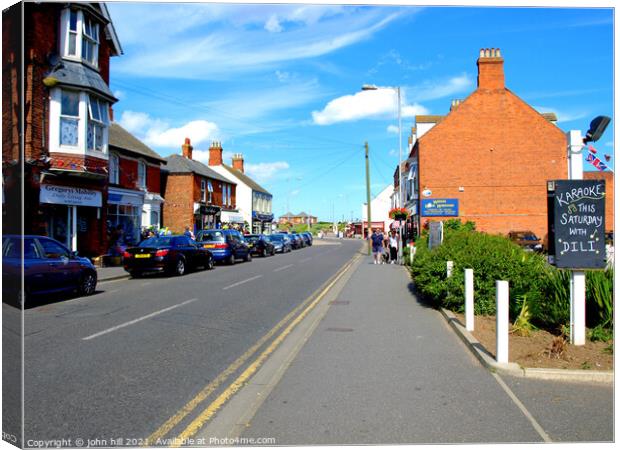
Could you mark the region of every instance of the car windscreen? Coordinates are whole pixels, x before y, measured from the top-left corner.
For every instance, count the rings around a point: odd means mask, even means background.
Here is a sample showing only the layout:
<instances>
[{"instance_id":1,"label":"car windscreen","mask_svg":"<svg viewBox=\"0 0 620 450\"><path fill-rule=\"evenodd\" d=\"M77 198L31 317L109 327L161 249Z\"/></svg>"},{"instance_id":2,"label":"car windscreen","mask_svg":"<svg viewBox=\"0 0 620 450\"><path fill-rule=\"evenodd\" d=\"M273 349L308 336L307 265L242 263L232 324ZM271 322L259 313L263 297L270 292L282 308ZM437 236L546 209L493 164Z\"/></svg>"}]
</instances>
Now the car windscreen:
<instances>
[{"instance_id":1,"label":"car windscreen","mask_svg":"<svg viewBox=\"0 0 620 450\"><path fill-rule=\"evenodd\" d=\"M269 240L276 241L280 242L284 240L284 236L280 235L271 235Z\"/></svg>"},{"instance_id":2,"label":"car windscreen","mask_svg":"<svg viewBox=\"0 0 620 450\"><path fill-rule=\"evenodd\" d=\"M208 230L210 231L203 231L199 232L197 239L199 241L224 242L225 242L225 237L223 232L222 231L212 230L214 231Z\"/></svg>"},{"instance_id":3,"label":"car windscreen","mask_svg":"<svg viewBox=\"0 0 620 450\"><path fill-rule=\"evenodd\" d=\"M141 247L160 247L171 246L172 237L153 237L147 239L143 241L138 245Z\"/></svg>"},{"instance_id":4,"label":"car windscreen","mask_svg":"<svg viewBox=\"0 0 620 450\"><path fill-rule=\"evenodd\" d=\"M259 237L257 236L245 236L246 241L253 243L257 242L259 239Z\"/></svg>"}]
</instances>

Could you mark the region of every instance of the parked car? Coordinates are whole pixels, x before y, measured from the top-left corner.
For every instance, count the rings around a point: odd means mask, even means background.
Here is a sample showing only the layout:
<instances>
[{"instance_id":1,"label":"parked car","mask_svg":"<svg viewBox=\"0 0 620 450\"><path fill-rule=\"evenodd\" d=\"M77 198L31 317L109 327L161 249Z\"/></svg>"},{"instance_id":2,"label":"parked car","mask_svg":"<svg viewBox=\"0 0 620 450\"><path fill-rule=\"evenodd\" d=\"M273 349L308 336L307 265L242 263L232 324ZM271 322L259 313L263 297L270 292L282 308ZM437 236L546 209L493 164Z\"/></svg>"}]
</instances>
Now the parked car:
<instances>
[{"instance_id":1,"label":"parked car","mask_svg":"<svg viewBox=\"0 0 620 450\"><path fill-rule=\"evenodd\" d=\"M290 235L292 248L295 249L299 249L305 246L303 239L299 234L295 233L291 233Z\"/></svg>"},{"instance_id":2,"label":"parked car","mask_svg":"<svg viewBox=\"0 0 620 450\"><path fill-rule=\"evenodd\" d=\"M4 235L2 242L2 250L3 260L2 264L3 292L7 299L14 299L22 305L36 295L58 293L68 291L76 291L81 295L90 295L95 292L97 281L97 273L96 269L89 259L80 256L59 242L49 237L32 235ZM23 261L24 283L25 293L21 289L22 255L21 251L22 241L24 246Z\"/></svg>"},{"instance_id":3,"label":"parked car","mask_svg":"<svg viewBox=\"0 0 620 450\"><path fill-rule=\"evenodd\" d=\"M269 235L269 239L273 244L277 253L286 253L292 251L292 245L290 237L288 234L280 233Z\"/></svg>"},{"instance_id":4,"label":"parked car","mask_svg":"<svg viewBox=\"0 0 620 450\"><path fill-rule=\"evenodd\" d=\"M251 249L251 253L254 255L259 255L264 257L275 254L275 248L273 243L269 239L266 235L261 234L259 235L245 235L244 237Z\"/></svg>"},{"instance_id":5,"label":"parked car","mask_svg":"<svg viewBox=\"0 0 620 450\"><path fill-rule=\"evenodd\" d=\"M305 241L306 245L308 246L312 246L313 242L313 237L311 232L302 232L300 234Z\"/></svg>"},{"instance_id":6,"label":"parked car","mask_svg":"<svg viewBox=\"0 0 620 450\"><path fill-rule=\"evenodd\" d=\"M531 231L511 231L508 236L510 240L511 240L522 247L526 250L530 251L543 252L543 246L540 239Z\"/></svg>"},{"instance_id":7,"label":"parked car","mask_svg":"<svg viewBox=\"0 0 620 450\"><path fill-rule=\"evenodd\" d=\"M211 270L215 264L212 254L189 237L182 235L151 237L141 242L138 246L126 249L123 256L123 268L134 277L138 277L146 272L164 272L179 275L185 274L188 270L200 267Z\"/></svg>"},{"instance_id":8,"label":"parked car","mask_svg":"<svg viewBox=\"0 0 620 450\"><path fill-rule=\"evenodd\" d=\"M239 231L227 229L210 229L208 230L202 230L198 232L197 239L198 243L211 252L216 262L225 262L231 265L235 264L236 260L241 258L245 261L251 261L252 255L248 244L244 237Z\"/></svg>"}]
</instances>

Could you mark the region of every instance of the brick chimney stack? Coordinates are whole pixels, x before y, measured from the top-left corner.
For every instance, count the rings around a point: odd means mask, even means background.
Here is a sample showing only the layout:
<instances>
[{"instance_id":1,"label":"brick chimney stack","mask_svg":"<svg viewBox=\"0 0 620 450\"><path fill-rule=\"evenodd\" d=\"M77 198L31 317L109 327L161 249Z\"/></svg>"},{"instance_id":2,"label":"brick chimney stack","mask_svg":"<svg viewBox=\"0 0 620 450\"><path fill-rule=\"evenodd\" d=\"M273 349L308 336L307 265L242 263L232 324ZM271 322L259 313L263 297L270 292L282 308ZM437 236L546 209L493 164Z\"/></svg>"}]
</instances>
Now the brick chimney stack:
<instances>
[{"instance_id":1,"label":"brick chimney stack","mask_svg":"<svg viewBox=\"0 0 620 450\"><path fill-rule=\"evenodd\" d=\"M209 149L209 159L208 166L218 166L223 164L222 155L223 151L221 146L221 142L216 141L212 141L212 143Z\"/></svg>"},{"instance_id":2,"label":"brick chimney stack","mask_svg":"<svg viewBox=\"0 0 620 450\"><path fill-rule=\"evenodd\" d=\"M234 154L232 160L232 167L242 173L244 173L244 162L243 155L239 153L238 154Z\"/></svg>"},{"instance_id":3,"label":"brick chimney stack","mask_svg":"<svg viewBox=\"0 0 620 450\"><path fill-rule=\"evenodd\" d=\"M500 89L504 89L505 85L503 65L504 60L501 56L499 48L484 49L481 49L479 58L477 62L478 68L478 88L491 90Z\"/></svg>"},{"instance_id":4,"label":"brick chimney stack","mask_svg":"<svg viewBox=\"0 0 620 450\"><path fill-rule=\"evenodd\" d=\"M192 156L193 148L191 145L190 140L191 139L186 137L183 145L182 146L182 155L188 159L192 159Z\"/></svg>"}]
</instances>

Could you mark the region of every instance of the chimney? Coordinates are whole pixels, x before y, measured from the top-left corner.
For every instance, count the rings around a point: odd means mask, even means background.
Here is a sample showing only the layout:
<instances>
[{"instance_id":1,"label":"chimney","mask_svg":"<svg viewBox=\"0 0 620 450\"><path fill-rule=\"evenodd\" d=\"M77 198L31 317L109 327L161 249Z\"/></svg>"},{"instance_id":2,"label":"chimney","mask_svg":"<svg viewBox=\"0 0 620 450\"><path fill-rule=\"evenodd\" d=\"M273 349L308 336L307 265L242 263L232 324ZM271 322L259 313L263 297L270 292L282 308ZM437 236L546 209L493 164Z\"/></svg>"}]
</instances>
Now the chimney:
<instances>
[{"instance_id":1,"label":"chimney","mask_svg":"<svg viewBox=\"0 0 620 450\"><path fill-rule=\"evenodd\" d=\"M182 155L188 159L192 159L192 154L193 148L191 145L190 140L191 139L186 137L183 145L182 146Z\"/></svg>"},{"instance_id":2,"label":"chimney","mask_svg":"<svg viewBox=\"0 0 620 450\"><path fill-rule=\"evenodd\" d=\"M242 173L244 173L244 162L243 155L239 153L238 154L234 154L232 160L232 167Z\"/></svg>"},{"instance_id":3,"label":"chimney","mask_svg":"<svg viewBox=\"0 0 620 450\"><path fill-rule=\"evenodd\" d=\"M451 103L450 110L451 111L455 110L460 104L462 100L458 99L453 99Z\"/></svg>"},{"instance_id":4,"label":"chimney","mask_svg":"<svg viewBox=\"0 0 620 450\"><path fill-rule=\"evenodd\" d=\"M209 149L209 159L208 166L218 166L223 164L222 156L223 151L221 146L221 142L213 141Z\"/></svg>"},{"instance_id":5,"label":"chimney","mask_svg":"<svg viewBox=\"0 0 620 450\"><path fill-rule=\"evenodd\" d=\"M494 89L504 89L505 87L503 65L504 60L501 56L499 48L487 48L480 50L479 58L477 62L478 68L478 88L493 90Z\"/></svg>"}]
</instances>

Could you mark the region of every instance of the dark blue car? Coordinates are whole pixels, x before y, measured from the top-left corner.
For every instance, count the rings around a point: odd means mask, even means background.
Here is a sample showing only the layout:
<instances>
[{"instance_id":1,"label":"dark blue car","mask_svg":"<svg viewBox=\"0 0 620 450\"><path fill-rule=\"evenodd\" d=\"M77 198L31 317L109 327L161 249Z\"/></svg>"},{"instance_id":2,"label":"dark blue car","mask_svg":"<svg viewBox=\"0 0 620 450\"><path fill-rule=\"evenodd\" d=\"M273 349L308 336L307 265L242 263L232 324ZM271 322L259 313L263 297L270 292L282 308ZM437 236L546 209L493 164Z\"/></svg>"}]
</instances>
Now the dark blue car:
<instances>
[{"instance_id":1,"label":"dark blue car","mask_svg":"<svg viewBox=\"0 0 620 450\"><path fill-rule=\"evenodd\" d=\"M82 295L90 295L95 292L97 281L97 274L96 269L89 259L80 257L59 242L48 237L28 235L24 236L14 235L4 235L2 243L3 262L2 266L3 286L3 294L9 299L13 299L22 304L36 295L75 291ZM21 289L22 255L21 248L23 242L23 259L24 284L25 293Z\"/></svg>"},{"instance_id":2,"label":"dark blue car","mask_svg":"<svg viewBox=\"0 0 620 450\"><path fill-rule=\"evenodd\" d=\"M216 262L225 262L231 265L235 263L237 259L242 259L245 261L251 261L252 257L249 245L239 231L227 229L211 229L199 231L196 240L198 244L209 250Z\"/></svg>"}]
</instances>

